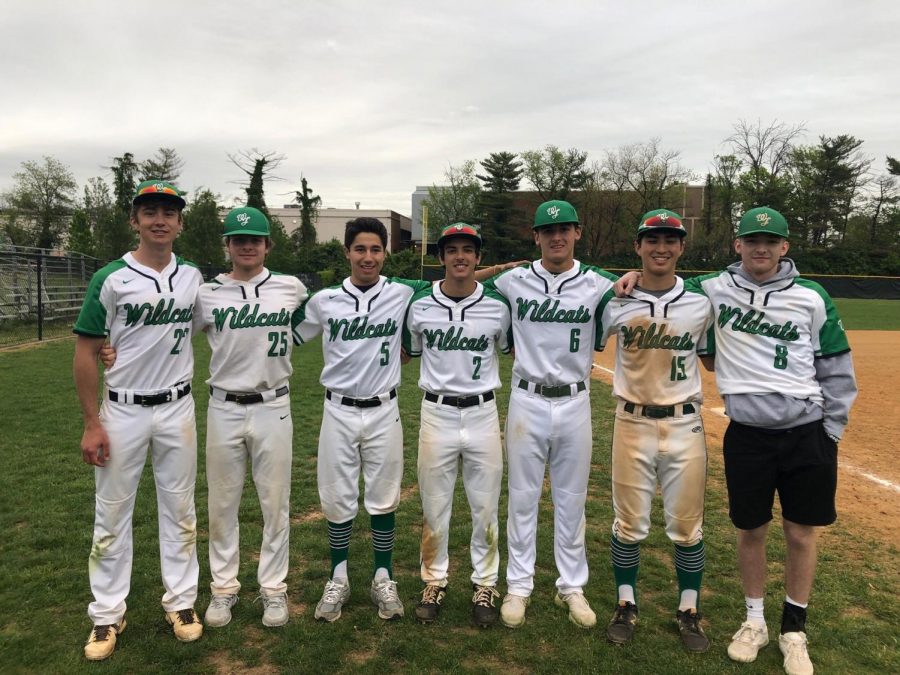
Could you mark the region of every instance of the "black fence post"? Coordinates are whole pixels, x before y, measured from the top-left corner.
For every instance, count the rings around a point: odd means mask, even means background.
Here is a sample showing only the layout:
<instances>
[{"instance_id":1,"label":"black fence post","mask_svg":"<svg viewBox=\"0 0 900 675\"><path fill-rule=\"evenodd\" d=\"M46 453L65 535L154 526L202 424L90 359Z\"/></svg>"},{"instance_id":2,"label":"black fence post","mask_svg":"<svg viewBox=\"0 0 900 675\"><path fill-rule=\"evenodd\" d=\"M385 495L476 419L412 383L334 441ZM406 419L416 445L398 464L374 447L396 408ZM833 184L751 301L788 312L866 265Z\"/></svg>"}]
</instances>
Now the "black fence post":
<instances>
[{"instance_id":1,"label":"black fence post","mask_svg":"<svg viewBox=\"0 0 900 675\"><path fill-rule=\"evenodd\" d=\"M38 339L40 342L43 338L43 305L42 294L43 288L42 283L42 272L43 256L39 252L36 257L37 265L37 282L36 286L37 290L37 304L38 326Z\"/></svg>"}]
</instances>

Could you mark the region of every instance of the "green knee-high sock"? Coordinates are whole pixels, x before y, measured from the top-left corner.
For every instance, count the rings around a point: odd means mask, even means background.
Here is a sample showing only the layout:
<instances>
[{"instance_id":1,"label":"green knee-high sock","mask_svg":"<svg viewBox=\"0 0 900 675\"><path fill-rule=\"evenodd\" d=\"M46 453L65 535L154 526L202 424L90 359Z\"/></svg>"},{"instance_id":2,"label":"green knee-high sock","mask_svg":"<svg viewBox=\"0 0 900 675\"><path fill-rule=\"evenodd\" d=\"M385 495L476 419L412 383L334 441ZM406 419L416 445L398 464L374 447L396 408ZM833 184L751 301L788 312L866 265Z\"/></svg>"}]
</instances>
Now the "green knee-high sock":
<instances>
[{"instance_id":1,"label":"green knee-high sock","mask_svg":"<svg viewBox=\"0 0 900 675\"><path fill-rule=\"evenodd\" d=\"M680 596L680 609L685 609L693 607L699 610L699 595L705 563L705 548L702 540L693 545L689 546L674 545L675 551L675 566L678 580Z\"/></svg>"},{"instance_id":2,"label":"green knee-high sock","mask_svg":"<svg viewBox=\"0 0 900 675\"><path fill-rule=\"evenodd\" d=\"M328 537L331 556L331 574L332 578L337 567L348 559L349 545L353 522L352 520L340 524L327 521Z\"/></svg>"},{"instance_id":3,"label":"green knee-high sock","mask_svg":"<svg viewBox=\"0 0 900 675\"><path fill-rule=\"evenodd\" d=\"M611 539L611 556L615 581L617 589L623 586L628 586L636 590L636 582L638 574L640 561L640 551L638 543L623 543L614 534Z\"/></svg>"},{"instance_id":4,"label":"green knee-high sock","mask_svg":"<svg viewBox=\"0 0 900 675\"><path fill-rule=\"evenodd\" d=\"M374 554L374 563L373 572L380 568L385 568L392 578L392 557L395 534L395 511L387 514L377 514L371 516L371 522L372 542Z\"/></svg>"}]
</instances>

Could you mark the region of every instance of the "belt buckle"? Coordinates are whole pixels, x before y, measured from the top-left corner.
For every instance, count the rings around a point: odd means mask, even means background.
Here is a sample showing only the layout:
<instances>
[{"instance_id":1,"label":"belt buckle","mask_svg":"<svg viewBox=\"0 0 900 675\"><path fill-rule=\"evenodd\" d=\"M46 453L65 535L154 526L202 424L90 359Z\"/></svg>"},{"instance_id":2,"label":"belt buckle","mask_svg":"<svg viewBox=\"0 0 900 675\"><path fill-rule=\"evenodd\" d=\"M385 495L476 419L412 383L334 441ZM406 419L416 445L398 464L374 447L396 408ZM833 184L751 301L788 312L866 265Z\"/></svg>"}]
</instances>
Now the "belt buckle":
<instances>
[{"instance_id":1,"label":"belt buckle","mask_svg":"<svg viewBox=\"0 0 900 675\"><path fill-rule=\"evenodd\" d=\"M643 406L643 416L654 419L663 419L669 417L669 408L662 406Z\"/></svg>"},{"instance_id":2,"label":"belt buckle","mask_svg":"<svg viewBox=\"0 0 900 675\"><path fill-rule=\"evenodd\" d=\"M243 393L239 394L234 394L234 401L239 404L246 405L257 401L258 394L252 393Z\"/></svg>"}]
</instances>

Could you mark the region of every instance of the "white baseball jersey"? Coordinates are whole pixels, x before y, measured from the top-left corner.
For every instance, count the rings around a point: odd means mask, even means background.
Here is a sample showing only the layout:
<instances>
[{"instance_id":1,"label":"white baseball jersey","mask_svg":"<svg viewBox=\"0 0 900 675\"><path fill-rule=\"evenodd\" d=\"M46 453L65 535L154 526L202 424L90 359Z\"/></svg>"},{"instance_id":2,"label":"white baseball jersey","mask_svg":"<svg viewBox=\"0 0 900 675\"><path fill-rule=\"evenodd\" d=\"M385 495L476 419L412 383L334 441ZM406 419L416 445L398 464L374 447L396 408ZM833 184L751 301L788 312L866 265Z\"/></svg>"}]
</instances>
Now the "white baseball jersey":
<instances>
[{"instance_id":1,"label":"white baseball jersey","mask_svg":"<svg viewBox=\"0 0 900 675\"><path fill-rule=\"evenodd\" d=\"M509 301L516 354L513 370L514 382L519 378L545 385L561 385L585 380L590 373L594 348L595 322L595 310L602 296L611 288L617 277L597 268L576 262L570 270L555 276L545 270L540 261L508 271L486 282L488 290L496 289Z\"/></svg>"},{"instance_id":2,"label":"white baseball jersey","mask_svg":"<svg viewBox=\"0 0 900 675\"><path fill-rule=\"evenodd\" d=\"M206 328L211 349L210 374L207 384L229 392L260 392L285 386L292 372L291 359L293 325L300 320L299 308L308 296L306 288L296 277L272 273L264 267L261 273L249 281L238 281L226 274L220 274L211 282L202 285L199 291L196 311L199 328Z\"/></svg>"},{"instance_id":3,"label":"white baseball jersey","mask_svg":"<svg viewBox=\"0 0 900 675\"><path fill-rule=\"evenodd\" d=\"M499 365L496 349L508 354L511 346L510 316L508 303L498 294L485 290L481 283L476 282L476 290L468 297L458 302L446 298L439 283L417 293L413 298L408 310L403 338L406 351L412 356L428 355L421 362L419 385L420 389L441 395L465 396L494 390L500 388Z\"/></svg>"},{"instance_id":4,"label":"white baseball jersey","mask_svg":"<svg viewBox=\"0 0 900 675\"><path fill-rule=\"evenodd\" d=\"M190 343L196 293L203 279L196 267L173 255L170 264L160 273L137 262L130 252L100 269L91 279L81 311L74 327L74 333L94 337L109 336L110 343L116 350L115 365L104 373L108 388L151 392L169 388L177 383L190 381L193 374L193 353Z\"/></svg>"},{"instance_id":5,"label":"white baseball jersey","mask_svg":"<svg viewBox=\"0 0 900 675\"><path fill-rule=\"evenodd\" d=\"M793 275L760 286L728 270L688 280L688 287L698 289L709 297L716 313L715 325L717 350L716 373L719 392L723 395L751 393L787 393L798 399L809 399L821 405L823 401L821 388L816 379L814 357L845 353L849 348L845 332L831 300L819 284Z\"/></svg>"},{"instance_id":6,"label":"white baseball jersey","mask_svg":"<svg viewBox=\"0 0 900 675\"><path fill-rule=\"evenodd\" d=\"M293 333L298 345L321 333L325 363L320 380L323 385L334 393L353 398L370 398L394 389L400 384L400 357L402 323L409 300L416 291L430 288L430 282L380 277L375 285L363 293L347 278L340 286L323 289L311 297L302 307Z\"/></svg>"},{"instance_id":7,"label":"white baseball jersey","mask_svg":"<svg viewBox=\"0 0 900 675\"><path fill-rule=\"evenodd\" d=\"M616 298L611 290L603 298L598 309L596 350L602 351L610 335L616 333L617 341L613 394L627 402L663 406L692 401L699 403L703 400L697 356L711 353L714 349L712 330L712 308L708 299L702 294L685 290L683 279L676 277L675 287L660 297L635 289L630 297Z\"/></svg>"}]
</instances>

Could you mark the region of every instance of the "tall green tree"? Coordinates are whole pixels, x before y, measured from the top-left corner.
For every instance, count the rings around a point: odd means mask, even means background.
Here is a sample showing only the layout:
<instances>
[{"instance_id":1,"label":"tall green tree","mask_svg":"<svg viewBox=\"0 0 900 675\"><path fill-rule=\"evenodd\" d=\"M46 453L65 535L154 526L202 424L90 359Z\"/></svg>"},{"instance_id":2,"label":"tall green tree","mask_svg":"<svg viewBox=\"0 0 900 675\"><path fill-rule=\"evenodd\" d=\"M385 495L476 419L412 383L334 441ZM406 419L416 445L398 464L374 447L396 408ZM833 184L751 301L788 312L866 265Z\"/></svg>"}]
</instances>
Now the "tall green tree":
<instances>
[{"instance_id":1,"label":"tall green tree","mask_svg":"<svg viewBox=\"0 0 900 675\"><path fill-rule=\"evenodd\" d=\"M586 165L588 153L573 148L563 151L554 145L547 145L541 150L531 150L520 153L524 164L523 171L526 178L543 201L554 199L566 200L573 191L581 190L590 178L590 172Z\"/></svg>"},{"instance_id":2,"label":"tall green tree","mask_svg":"<svg viewBox=\"0 0 900 675\"><path fill-rule=\"evenodd\" d=\"M67 166L51 156L45 156L41 162L33 161L26 161L21 164L21 170L13 175L13 186L10 192L5 196L5 200L23 224L30 223L26 228L30 240L25 244L49 249L60 243L66 232L71 214L75 206L77 184L73 175Z\"/></svg>"},{"instance_id":3,"label":"tall green tree","mask_svg":"<svg viewBox=\"0 0 900 675\"><path fill-rule=\"evenodd\" d=\"M533 242L522 238L521 231L526 223L526 215L516 207L514 194L519 188L521 178L524 172L523 163L514 152L493 152L480 163L485 173L479 173L475 175L482 183L484 188L480 196L480 209L483 219L482 235L483 239L482 263L489 264L519 258L529 257L533 251Z\"/></svg>"},{"instance_id":4,"label":"tall green tree","mask_svg":"<svg viewBox=\"0 0 900 675\"><path fill-rule=\"evenodd\" d=\"M130 223L129 215L132 195L127 196L127 201L123 198L126 208L117 203L118 196L111 194L109 185L100 177L90 178L85 187L83 205L94 239L95 256L102 259L114 259L133 249L137 242L137 236Z\"/></svg>"},{"instance_id":5,"label":"tall green tree","mask_svg":"<svg viewBox=\"0 0 900 675\"><path fill-rule=\"evenodd\" d=\"M184 161L174 148L160 147L156 152L154 156L139 163L139 182L153 179L176 183L181 174L184 165Z\"/></svg>"},{"instance_id":6,"label":"tall green tree","mask_svg":"<svg viewBox=\"0 0 900 675\"><path fill-rule=\"evenodd\" d=\"M300 205L301 217L300 227L291 234L291 238L298 251L302 248L316 245L317 235L315 225L322 200L319 195L314 195L312 191L308 186L307 179L301 175L301 190L295 192L295 202Z\"/></svg>"},{"instance_id":7,"label":"tall green tree","mask_svg":"<svg viewBox=\"0 0 900 675\"><path fill-rule=\"evenodd\" d=\"M90 256L95 256L95 247L94 236L86 213L83 208L76 208L72 214L71 222L69 228L67 248L67 252L72 253L80 253Z\"/></svg>"},{"instance_id":8,"label":"tall green tree","mask_svg":"<svg viewBox=\"0 0 900 675\"><path fill-rule=\"evenodd\" d=\"M136 189L139 166L135 161L132 153L126 152L120 157L114 157L112 166L108 167L113 175L113 191L116 206L124 213L130 213L132 200Z\"/></svg>"},{"instance_id":9,"label":"tall green tree","mask_svg":"<svg viewBox=\"0 0 900 675\"><path fill-rule=\"evenodd\" d=\"M475 225L481 225L483 218L481 207L481 186L476 176L474 160L469 160L458 166L449 165L445 172L443 185L432 185L428 190L428 196L422 204L428 208L428 242L434 243L441 228L456 222L464 222Z\"/></svg>"},{"instance_id":10,"label":"tall green tree","mask_svg":"<svg viewBox=\"0 0 900 675\"><path fill-rule=\"evenodd\" d=\"M219 217L219 196L207 188L199 188L184 211L184 227L174 246L176 253L201 266L211 266L221 268L225 266L225 257L222 237L223 233L222 223Z\"/></svg>"},{"instance_id":11,"label":"tall green tree","mask_svg":"<svg viewBox=\"0 0 900 675\"><path fill-rule=\"evenodd\" d=\"M799 238L817 248L826 245L831 238L839 241L843 239L847 223L860 192L861 185L870 167L870 161L862 155L859 149L864 142L850 135L843 134L833 137L821 136L817 146L797 146L792 151L790 169L794 187L789 202L789 208L798 230Z\"/></svg>"}]
</instances>

